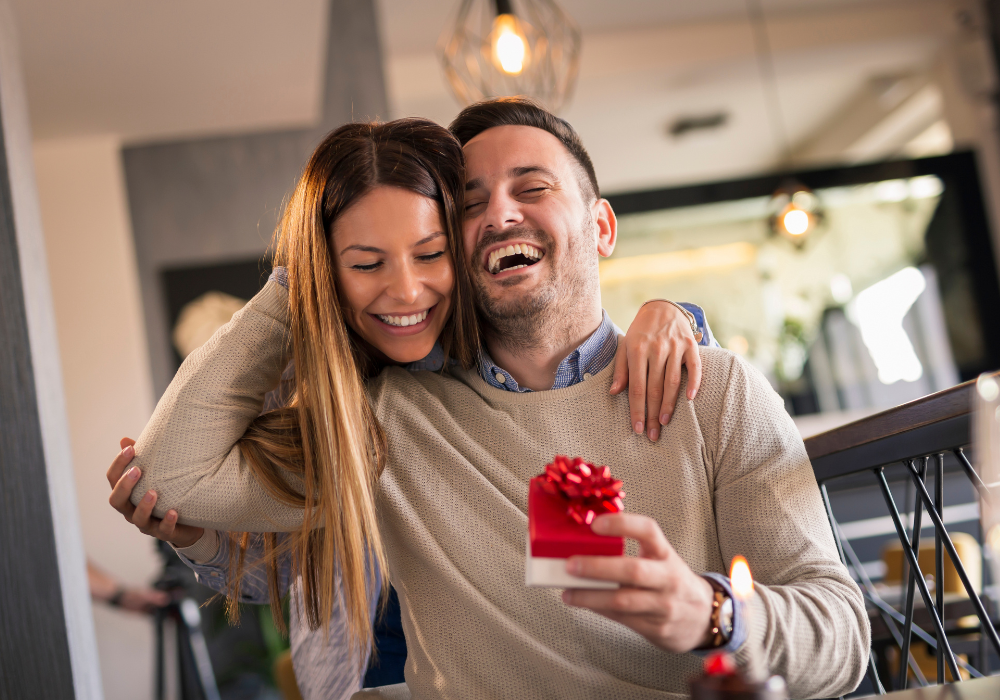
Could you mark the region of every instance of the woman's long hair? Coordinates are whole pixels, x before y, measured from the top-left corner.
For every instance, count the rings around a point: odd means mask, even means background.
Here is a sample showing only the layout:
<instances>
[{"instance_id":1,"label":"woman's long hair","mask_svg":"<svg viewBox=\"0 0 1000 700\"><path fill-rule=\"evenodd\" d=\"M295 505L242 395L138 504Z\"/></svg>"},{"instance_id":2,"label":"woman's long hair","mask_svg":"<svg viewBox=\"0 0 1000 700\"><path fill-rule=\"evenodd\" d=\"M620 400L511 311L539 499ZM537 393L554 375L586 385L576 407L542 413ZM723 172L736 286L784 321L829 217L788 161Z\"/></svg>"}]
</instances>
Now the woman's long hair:
<instances>
[{"instance_id":1,"label":"woman's long hair","mask_svg":"<svg viewBox=\"0 0 1000 700\"><path fill-rule=\"evenodd\" d=\"M364 377L377 366L345 322L334 274L331 236L339 215L379 185L402 188L435 200L440 209L455 274L452 311L440 338L445 354L468 368L474 361L479 344L469 279L463 257L461 200L464 187L464 157L458 141L444 128L424 119L401 119L386 123L351 123L331 132L314 152L286 206L278 230L274 265L287 268L290 341L294 366L294 392L283 407L258 416L239 443L243 455L258 480L275 498L305 510L301 529L285 542L292 555L292 577L302 575L302 607L312 630L326 624L336 604L343 606L351 645L360 664L372 639L369 604L378 572L388 572L375 507L376 484L386 461L385 439L365 394ZM267 567L273 615L283 630L276 563L279 552L274 533L263 536L265 557L258 565ZM250 534L234 535L230 608L233 615Z\"/></svg>"}]
</instances>

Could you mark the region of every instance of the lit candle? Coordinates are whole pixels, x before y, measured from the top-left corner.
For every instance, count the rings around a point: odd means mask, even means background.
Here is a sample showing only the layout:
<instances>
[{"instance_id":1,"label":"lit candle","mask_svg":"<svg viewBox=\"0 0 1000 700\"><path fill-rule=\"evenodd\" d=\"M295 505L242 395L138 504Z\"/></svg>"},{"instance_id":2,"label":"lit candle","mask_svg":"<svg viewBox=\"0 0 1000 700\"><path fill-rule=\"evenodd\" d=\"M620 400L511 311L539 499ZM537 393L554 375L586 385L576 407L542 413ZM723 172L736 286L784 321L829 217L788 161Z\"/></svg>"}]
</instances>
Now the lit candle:
<instances>
[{"instance_id":1,"label":"lit candle","mask_svg":"<svg viewBox=\"0 0 1000 700\"><path fill-rule=\"evenodd\" d=\"M745 625L748 631L748 636L744 643L747 651L745 656L746 662L745 674L749 682L758 683L765 681L770 674L761 649L757 646L753 633L752 614L752 599L754 595L753 580L747 560L739 555L733 558L731 565L730 578L733 592L736 599L742 603L742 611L745 616Z\"/></svg>"}]
</instances>

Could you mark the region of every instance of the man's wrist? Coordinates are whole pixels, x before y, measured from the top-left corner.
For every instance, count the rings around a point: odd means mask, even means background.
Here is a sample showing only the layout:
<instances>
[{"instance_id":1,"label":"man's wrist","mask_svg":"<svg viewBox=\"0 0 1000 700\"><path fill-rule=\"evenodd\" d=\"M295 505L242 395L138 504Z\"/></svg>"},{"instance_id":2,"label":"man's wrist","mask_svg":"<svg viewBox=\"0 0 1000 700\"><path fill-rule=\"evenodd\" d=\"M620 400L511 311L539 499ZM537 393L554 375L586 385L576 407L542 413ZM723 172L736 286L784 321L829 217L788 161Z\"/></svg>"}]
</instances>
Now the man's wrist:
<instances>
[{"instance_id":1,"label":"man's wrist","mask_svg":"<svg viewBox=\"0 0 1000 700\"><path fill-rule=\"evenodd\" d=\"M194 542L182 547L176 544L173 544L175 551L184 556L191 561L197 564L207 562L214 558L219 548L219 538L218 533L214 530L203 530L201 536Z\"/></svg>"}]
</instances>

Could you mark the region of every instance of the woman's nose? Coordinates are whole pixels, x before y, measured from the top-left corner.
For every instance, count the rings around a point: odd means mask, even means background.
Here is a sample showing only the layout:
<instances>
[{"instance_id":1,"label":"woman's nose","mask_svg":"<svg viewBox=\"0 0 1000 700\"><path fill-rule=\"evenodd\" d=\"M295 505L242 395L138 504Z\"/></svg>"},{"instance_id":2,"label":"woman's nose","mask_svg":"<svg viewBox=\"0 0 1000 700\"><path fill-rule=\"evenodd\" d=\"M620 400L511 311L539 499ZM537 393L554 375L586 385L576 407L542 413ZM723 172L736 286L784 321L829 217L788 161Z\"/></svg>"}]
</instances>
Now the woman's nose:
<instances>
[{"instance_id":1,"label":"woman's nose","mask_svg":"<svg viewBox=\"0 0 1000 700\"><path fill-rule=\"evenodd\" d=\"M417 301L423 289L423 284L419 276L410 264L404 264L393 275L388 289L388 293L391 298L404 304L412 304Z\"/></svg>"}]
</instances>

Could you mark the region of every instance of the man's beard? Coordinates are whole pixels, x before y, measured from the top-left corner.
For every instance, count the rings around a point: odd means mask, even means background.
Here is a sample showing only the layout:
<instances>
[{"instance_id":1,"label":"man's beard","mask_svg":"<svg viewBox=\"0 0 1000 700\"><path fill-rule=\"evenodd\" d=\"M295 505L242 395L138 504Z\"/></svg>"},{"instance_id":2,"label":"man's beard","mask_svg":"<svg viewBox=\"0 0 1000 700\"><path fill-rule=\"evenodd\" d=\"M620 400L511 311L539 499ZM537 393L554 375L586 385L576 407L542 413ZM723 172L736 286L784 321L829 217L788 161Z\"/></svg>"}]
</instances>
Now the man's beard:
<instances>
[{"instance_id":1,"label":"man's beard","mask_svg":"<svg viewBox=\"0 0 1000 700\"><path fill-rule=\"evenodd\" d=\"M472 273L477 303L487 335L510 351L561 345L573 331L573 319L579 317L574 309L588 302L599 289L597 251L590 233L594 224L589 208L578 230L570 234L560 260L554 261L555 250L551 236L543 230L514 227L498 233L484 236L478 243L472 257L478 266ZM513 239L530 241L545 250L549 271L545 278L539 282L530 295L524 295L517 299L501 300L492 298L484 281L490 273L481 267L486 249L504 241ZM513 287L519 283L515 276L500 282L500 286Z\"/></svg>"}]
</instances>

